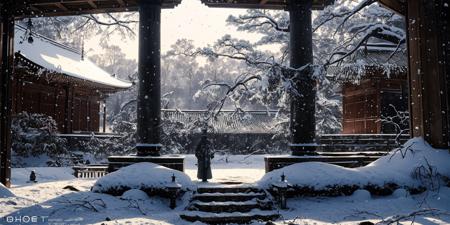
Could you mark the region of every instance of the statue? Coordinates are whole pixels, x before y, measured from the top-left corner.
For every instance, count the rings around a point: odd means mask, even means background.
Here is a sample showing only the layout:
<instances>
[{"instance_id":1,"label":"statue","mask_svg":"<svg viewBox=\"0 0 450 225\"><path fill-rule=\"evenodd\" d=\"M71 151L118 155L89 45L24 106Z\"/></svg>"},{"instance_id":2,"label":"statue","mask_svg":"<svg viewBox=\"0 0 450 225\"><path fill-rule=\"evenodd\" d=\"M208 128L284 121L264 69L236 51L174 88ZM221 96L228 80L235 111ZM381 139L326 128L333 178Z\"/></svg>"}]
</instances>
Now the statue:
<instances>
[{"instance_id":1,"label":"statue","mask_svg":"<svg viewBox=\"0 0 450 225\"><path fill-rule=\"evenodd\" d=\"M214 158L214 154L211 150L211 144L209 140L207 138L207 128L203 128L202 131L202 135L200 140L196 148L195 153L196 158L197 156L198 164L197 162L198 167L197 178L202 180L202 182L207 182L207 179L211 179L212 178L211 165L211 159Z\"/></svg>"},{"instance_id":2,"label":"statue","mask_svg":"<svg viewBox=\"0 0 450 225\"><path fill-rule=\"evenodd\" d=\"M37 182L36 175L35 171L33 169L30 174L29 181L29 182L33 182L36 183Z\"/></svg>"}]
</instances>

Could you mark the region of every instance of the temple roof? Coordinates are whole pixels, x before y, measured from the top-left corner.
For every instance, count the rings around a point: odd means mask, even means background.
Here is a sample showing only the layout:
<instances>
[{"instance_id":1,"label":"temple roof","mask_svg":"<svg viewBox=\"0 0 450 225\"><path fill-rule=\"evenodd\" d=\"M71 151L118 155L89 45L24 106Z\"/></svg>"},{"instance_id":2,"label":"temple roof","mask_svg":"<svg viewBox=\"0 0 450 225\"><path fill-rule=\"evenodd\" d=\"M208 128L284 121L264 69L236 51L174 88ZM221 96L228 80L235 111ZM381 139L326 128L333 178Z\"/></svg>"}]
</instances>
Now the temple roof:
<instances>
[{"instance_id":1,"label":"temple roof","mask_svg":"<svg viewBox=\"0 0 450 225\"><path fill-rule=\"evenodd\" d=\"M334 80L345 81L357 81L363 78L367 78L369 77L386 79L387 78L399 78L404 79L406 75L407 65L408 63L405 44L398 46L380 39L376 39L362 46L350 56L338 65L331 66L327 70L327 74L332 76Z\"/></svg>"},{"instance_id":2,"label":"temple roof","mask_svg":"<svg viewBox=\"0 0 450 225\"><path fill-rule=\"evenodd\" d=\"M25 28L16 25L14 49L17 54L23 57L46 70L63 74L64 75L106 86L110 88L123 89L131 87L131 83L117 79L113 76L96 65L86 57L82 60L82 55L77 51L67 46L61 44L44 36L33 33L33 42L29 43L24 35L25 35Z\"/></svg>"}]
</instances>

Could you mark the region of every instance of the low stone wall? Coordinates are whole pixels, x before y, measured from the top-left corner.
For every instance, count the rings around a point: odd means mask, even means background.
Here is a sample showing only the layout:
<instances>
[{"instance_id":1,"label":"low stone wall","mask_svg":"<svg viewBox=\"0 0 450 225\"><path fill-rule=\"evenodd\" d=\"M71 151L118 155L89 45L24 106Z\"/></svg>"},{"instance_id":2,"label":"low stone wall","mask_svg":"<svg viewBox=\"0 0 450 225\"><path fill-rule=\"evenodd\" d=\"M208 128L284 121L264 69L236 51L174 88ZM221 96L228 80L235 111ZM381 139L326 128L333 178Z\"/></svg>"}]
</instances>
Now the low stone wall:
<instances>
[{"instance_id":1,"label":"low stone wall","mask_svg":"<svg viewBox=\"0 0 450 225\"><path fill-rule=\"evenodd\" d=\"M274 137L274 134L270 133L208 133L208 138L212 143L214 148L218 153L231 154L248 154L252 153L257 154L267 154L284 152L288 153L289 152L287 139L280 137ZM60 135L68 140L68 148L82 151L80 144L83 141L88 141L93 135L83 134L73 134L75 135L68 134L66 135ZM200 139L201 135L200 133L193 133L188 136L186 143L180 143L185 148L179 153L184 154L194 154L197 145ZM115 138L120 138L116 135L96 135L95 137L100 139ZM254 152L258 150L261 151Z\"/></svg>"}]
</instances>

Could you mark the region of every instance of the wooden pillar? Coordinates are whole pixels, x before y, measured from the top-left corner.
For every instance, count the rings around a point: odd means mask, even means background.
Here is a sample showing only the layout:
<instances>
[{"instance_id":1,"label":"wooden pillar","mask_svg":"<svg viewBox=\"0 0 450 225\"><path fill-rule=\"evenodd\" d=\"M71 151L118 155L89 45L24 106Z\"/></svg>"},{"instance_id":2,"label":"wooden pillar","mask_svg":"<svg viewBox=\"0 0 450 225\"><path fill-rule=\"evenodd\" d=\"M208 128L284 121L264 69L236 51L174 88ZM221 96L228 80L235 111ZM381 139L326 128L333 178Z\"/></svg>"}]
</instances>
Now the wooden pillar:
<instances>
[{"instance_id":1,"label":"wooden pillar","mask_svg":"<svg viewBox=\"0 0 450 225\"><path fill-rule=\"evenodd\" d=\"M448 50L450 45L449 40L449 0L419 0L415 1L407 1L407 11L406 16L407 20L408 32L409 70L411 133L413 137L417 137L421 136L434 147L448 149L449 145L449 88L448 84L449 80L449 61Z\"/></svg>"},{"instance_id":2,"label":"wooden pillar","mask_svg":"<svg viewBox=\"0 0 450 225\"><path fill-rule=\"evenodd\" d=\"M296 89L299 94L291 93L291 102L290 113L291 111L290 123L291 141L290 146L293 155L298 155L313 154L316 148L315 139L315 110L316 82L311 78L312 71L309 69L298 72L294 80ZM305 0L303 1L293 1L289 4L290 22L290 61L291 67L297 69L309 64L313 65L312 35L311 16L312 4L312 0Z\"/></svg>"},{"instance_id":3,"label":"wooden pillar","mask_svg":"<svg viewBox=\"0 0 450 225\"><path fill-rule=\"evenodd\" d=\"M161 16L161 1L140 1L139 6L140 19L139 30L139 60L138 65L139 79L139 83L137 107L137 134L138 138L137 151L137 156L159 156L161 147L160 140L160 123L161 105L160 101L161 95L160 72L160 34L161 26L160 22Z\"/></svg>"},{"instance_id":4,"label":"wooden pillar","mask_svg":"<svg viewBox=\"0 0 450 225\"><path fill-rule=\"evenodd\" d=\"M107 116L106 112L107 114L106 100L103 100L103 122L102 127L103 133L106 133L106 122Z\"/></svg>"},{"instance_id":5,"label":"wooden pillar","mask_svg":"<svg viewBox=\"0 0 450 225\"><path fill-rule=\"evenodd\" d=\"M65 107L64 122L65 120L64 129L64 133L73 133L73 125L72 127L73 121L73 116L72 112L73 104L73 88L70 84L67 84L66 88L65 86Z\"/></svg>"},{"instance_id":6,"label":"wooden pillar","mask_svg":"<svg viewBox=\"0 0 450 225\"><path fill-rule=\"evenodd\" d=\"M0 80L0 182L6 186L9 187L11 183L11 138L10 132L11 120L11 91L13 68L13 56L14 34L14 19L8 12L5 5L1 10L0 20L1 18L0 30L1 34L0 43L0 65L1 69Z\"/></svg>"}]
</instances>

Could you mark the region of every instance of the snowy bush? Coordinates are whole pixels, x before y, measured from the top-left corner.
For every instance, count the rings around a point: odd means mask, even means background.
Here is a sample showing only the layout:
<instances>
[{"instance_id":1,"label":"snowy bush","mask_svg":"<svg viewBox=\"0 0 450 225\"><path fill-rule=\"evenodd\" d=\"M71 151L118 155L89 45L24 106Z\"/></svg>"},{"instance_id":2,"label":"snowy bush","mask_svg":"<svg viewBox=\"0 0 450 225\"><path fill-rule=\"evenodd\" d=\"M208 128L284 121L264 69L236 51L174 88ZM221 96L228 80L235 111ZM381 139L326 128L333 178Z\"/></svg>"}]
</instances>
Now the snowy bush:
<instances>
[{"instance_id":1,"label":"snowy bush","mask_svg":"<svg viewBox=\"0 0 450 225\"><path fill-rule=\"evenodd\" d=\"M12 135L12 149L17 156L26 157L36 157L42 155L47 155L51 158L55 159L55 165L60 165L62 158L67 152L66 146L67 142L66 139L57 136L57 125L54 119L49 116L41 114L30 114L26 112L17 114L13 119L11 127Z\"/></svg>"},{"instance_id":2,"label":"snowy bush","mask_svg":"<svg viewBox=\"0 0 450 225\"><path fill-rule=\"evenodd\" d=\"M91 137L88 141L82 141L80 144L80 150L84 152L92 154L95 158L95 160L102 160L106 158L111 155L127 155L135 153L136 139L136 130L135 111L129 111L130 109L126 108L122 111L112 119L112 131L121 137L118 137L103 139L98 138L93 135Z\"/></svg>"},{"instance_id":3,"label":"snowy bush","mask_svg":"<svg viewBox=\"0 0 450 225\"><path fill-rule=\"evenodd\" d=\"M186 191L192 189L192 183L189 176L179 171L167 168L156 164L143 162L145 163L136 163L118 170L98 179L92 188L93 192L110 194L116 196L120 196L125 192L132 189L138 189L146 192L149 196L153 195L166 196L168 195L167 186L172 184L171 178L173 174L176 178L176 180L181 186L181 190Z\"/></svg>"},{"instance_id":4,"label":"snowy bush","mask_svg":"<svg viewBox=\"0 0 450 225\"><path fill-rule=\"evenodd\" d=\"M434 190L444 183L444 178L450 177L450 166L448 163L450 156L446 150L442 150L434 149L421 138L414 138L405 143L403 147L395 150L366 166L358 168L346 168L339 166L318 162L313 162L299 163L269 172L259 181L259 185L270 190L272 184L279 181L282 174L284 174L291 185L294 194L309 195L334 195L351 194L358 189L366 189L375 194L383 195L392 194L393 191L399 188L403 188L413 193L415 193L426 190Z\"/></svg>"}]
</instances>

